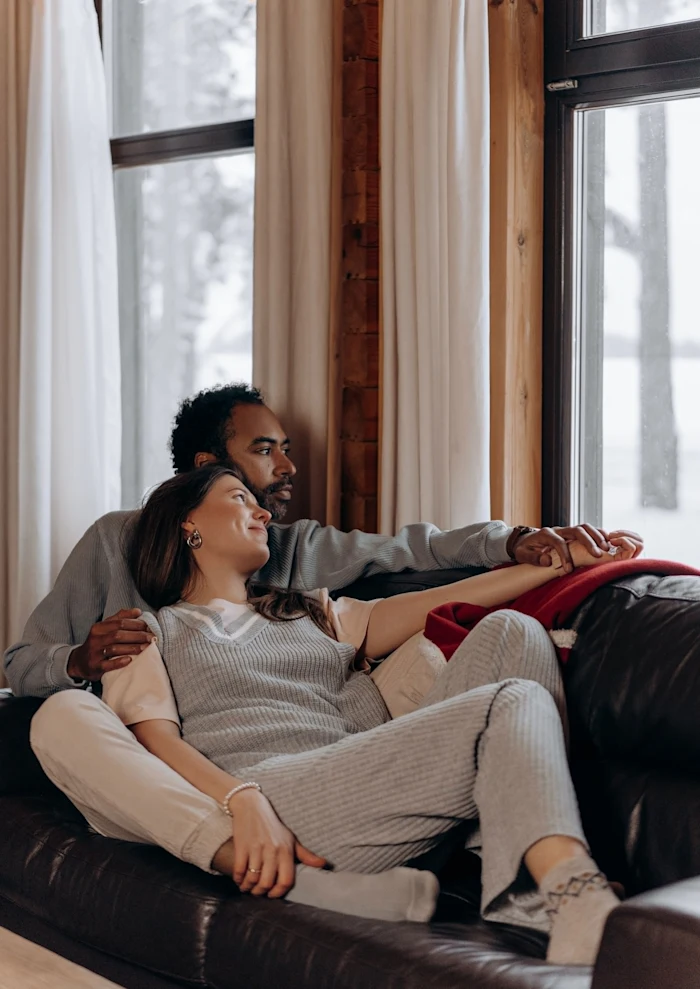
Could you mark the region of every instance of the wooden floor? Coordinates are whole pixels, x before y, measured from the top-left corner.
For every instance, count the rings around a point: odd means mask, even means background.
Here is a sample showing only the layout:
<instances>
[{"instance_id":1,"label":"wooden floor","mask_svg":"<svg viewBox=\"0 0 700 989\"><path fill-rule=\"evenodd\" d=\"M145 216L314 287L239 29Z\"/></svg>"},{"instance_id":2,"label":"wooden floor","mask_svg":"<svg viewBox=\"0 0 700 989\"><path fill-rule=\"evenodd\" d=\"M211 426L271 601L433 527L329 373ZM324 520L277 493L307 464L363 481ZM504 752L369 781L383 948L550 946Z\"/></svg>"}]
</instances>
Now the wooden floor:
<instances>
[{"instance_id":1,"label":"wooden floor","mask_svg":"<svg viewBox=\"0 0 700 989\"><path fill-rule=\"evenodd\" d=\"M0 989L118 989L115 984L5 929L0 927Z\"/></svg>"}]
</instances>

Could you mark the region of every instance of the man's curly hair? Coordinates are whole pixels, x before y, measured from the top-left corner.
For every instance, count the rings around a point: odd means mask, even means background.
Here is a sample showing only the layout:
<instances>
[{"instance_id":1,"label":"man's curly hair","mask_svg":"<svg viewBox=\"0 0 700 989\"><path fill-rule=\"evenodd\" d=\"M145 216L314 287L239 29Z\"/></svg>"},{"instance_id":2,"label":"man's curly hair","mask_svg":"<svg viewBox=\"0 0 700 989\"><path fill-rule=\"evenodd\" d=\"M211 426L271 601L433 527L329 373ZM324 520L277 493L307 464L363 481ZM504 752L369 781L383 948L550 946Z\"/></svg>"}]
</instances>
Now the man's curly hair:
<instances>
[{"instance_id":1,"label":"man's curly hair","mask_svg":"<svg viewBox=\"0 0 700 989\"><path fill-rule=\"evenodd\" d=\"M233 435L231 416L236 406L241 404L264 405L264 400L259 390L242 382L203 390L193 397L182 402L175 417L169 445L175 473L180 474L194 469L194 456L199 452L212 453L220 462L227 459L227 443Z\"/></svg>"}]
</instances>

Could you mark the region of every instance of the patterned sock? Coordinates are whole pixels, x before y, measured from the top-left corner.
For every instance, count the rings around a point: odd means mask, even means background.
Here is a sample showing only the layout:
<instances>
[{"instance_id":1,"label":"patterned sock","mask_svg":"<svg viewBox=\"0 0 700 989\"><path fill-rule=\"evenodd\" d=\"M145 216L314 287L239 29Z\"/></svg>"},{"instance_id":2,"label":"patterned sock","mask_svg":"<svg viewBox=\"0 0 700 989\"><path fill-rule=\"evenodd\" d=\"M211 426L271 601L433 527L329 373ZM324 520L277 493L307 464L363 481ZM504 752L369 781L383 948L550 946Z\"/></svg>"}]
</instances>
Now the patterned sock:
<instances>
[{"instance_id":1,"label":"patterned sock","mask_svg":"<svg viewBox=\"0 0 700 989\"><path fill-rule=\"evenodd\" d=\"M428 922L434 913L439 889L438 879L431 872L400 866L377 874L363 874L341 871L337 872L297 865L295 885L285 897L289 901L360 917L382 920Z\"/></svg>"},{"instance_id":2,"label":"patterned sock","mask_svg":"<svg viewBox=\"0 0 700 989\"><path fill-rule=\"evenodd\" d=\"M547 873L540 884L540 890L552 923L547 957L548 961L557 964L594 965L608 914L620 903L610 888L606 878L592 858L584 853L559 863Z\"/></svg>"}]
</instances>

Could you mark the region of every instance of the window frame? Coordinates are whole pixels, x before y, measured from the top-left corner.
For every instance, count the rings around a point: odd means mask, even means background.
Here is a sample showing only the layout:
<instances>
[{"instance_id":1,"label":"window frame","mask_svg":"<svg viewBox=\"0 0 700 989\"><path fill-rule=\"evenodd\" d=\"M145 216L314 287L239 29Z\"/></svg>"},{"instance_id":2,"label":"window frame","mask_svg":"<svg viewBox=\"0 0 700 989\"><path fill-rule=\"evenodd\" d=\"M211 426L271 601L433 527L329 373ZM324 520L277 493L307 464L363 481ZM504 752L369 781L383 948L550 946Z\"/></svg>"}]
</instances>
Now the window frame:
<instances>
[{"instance_id":1,"label":"window frame","mask_svg":"<svg viewBox=\"0 0 700 989\"><path fill-rule=\"evenodd\" d=\"M255 118L243 118L239 120L200 125L189 126L161 131L121 136L110 140L113 168L134 167L191 159L197 157L254 150ZM103 40L103 0L94 0L101 43Z\"/></svg>"},{"instance_id":2,"label":"window frame","mask_svg":"<svg viewBox=\"0 0 700 989\"><path fill-rule=\"evenodd\" d=\"M244 118L231 121L189 126L161 131L124 135L110 140L112 164L115 171L125 169L157 165L218 155L254 152L255 138L255 118ZM139 355L141 346L137 321L121 321L120 333L122 374L122 417L122 476L123 492L134 494L141 490L137 459L131 455L137 446L141 415L137 377L141 366ZM104 49L103 0L94 0L101 43ZM126 364L137 370L132 379L122 373Z\"/></svg>"},{"instance_id":3,"label":"window frame","mask_svg":"<svg viewBox=\"0 0 700 989\"><path fill-rule=\"evenodd\" d=\"M576 267L575 227L579 221L576 198L579 166L576 142L576 113L581 110L628 105L671 96L700 94L700 20L583 38L585 0L562 0L545 4L545 150L543 358L542 518L545 524L570 524L580 521L573 513L580 496L577 473L579 437L574 428L581 413L575 362L580 341L576 338L578 271Z\"/></svg>"}]
</instances>

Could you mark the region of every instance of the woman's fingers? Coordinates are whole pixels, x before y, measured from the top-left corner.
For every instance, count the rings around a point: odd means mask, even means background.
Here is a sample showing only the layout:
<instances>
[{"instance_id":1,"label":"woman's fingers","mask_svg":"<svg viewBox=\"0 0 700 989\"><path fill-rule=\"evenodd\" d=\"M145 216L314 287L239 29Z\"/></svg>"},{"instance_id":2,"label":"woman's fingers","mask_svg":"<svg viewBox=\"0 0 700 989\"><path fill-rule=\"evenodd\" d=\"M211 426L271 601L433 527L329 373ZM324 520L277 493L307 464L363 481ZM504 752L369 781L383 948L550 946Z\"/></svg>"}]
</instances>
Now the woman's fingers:
<instances>
[{"instance_id":1,"label":"woman's fingers","mask_svg":"<svg viewBox=\"0 0 700 989\"><path fill-rule=\"evenodd\" d=\"M620 544L620 540L626 540L628 544L632 546L633 550L633 558L638 557L643 550L644 546L644 542L641 536L635 532L626 530L618 530L611 533L609 538L611 543L616 546Z\"/></svg>"},{"instance_id":2,"label":"woman's fingers","mask_svg":"<svg viewBox=\"0 0 700 989\"><path fill-rule=\"evenodd\" d=\"M319 856L312 852L300 843L301 842L296 841L295 846L295 854L298 860L303 864L318 868L323 868L327 863L326 859Z\"/></svg>"},{"instance_id":3,"label":"woman's fingers","mask_svg":"<svg viewBox=\"0 0 700 989\"><path fill-rule=\"evenodd\" d=\"M641 549L633 540L624 536L611 539L611 544L618 548L615 557L616 560L627 560L632 559L638 555Z\"/></svg>"},{"instance_id":4,"label":"woman's fingers","mask_svg":"<svg viewBox=\"0 0 700 989\"><path fill-rule=\"evenodd\" d=\"M279 850L273 847L263 848L263 856L259 874L255 874L251 875L252 883L250 889L251 895L258 896L266 895L275 885L277 879L279 864Z\"/></svg>"},{"instance_id":5,"label":"woman's fingers","mask_svg":"<svg viewBox=\"0 0 700 989\"><path fill-rule=\"evenodd\" d=\"M291 848L287 847L280 850L277 866L277 874L276 881L268 893L268 898L281 898L291 889L294 884L296 871L293 852Z\"/></svg>"},{"instance_id":6,"label":"woman's fingers","mask_svg":"<svg viewBox=\"0 0 700 989\"><path fill-rule=\"evenodd\" d=\"M234 838L234 858L233 877L234 881L244 892L243 885L249 875L248 871L250 856L250 851L248 847ZM252 866L256 869L260 866Z\"/></svg>"},{"instance_id":7,"label":"woman's fingers","mask_svg":"<svg viewBox=\"0 0 700 989\"><path fill-rule=\"evenodd\" d=\"M239 884L240 891L245 893L249 892L258 885L264 870L264 863L263 854L261 849L251 850L248 861L242 880Z\"/></svg>"}]
</instances>

